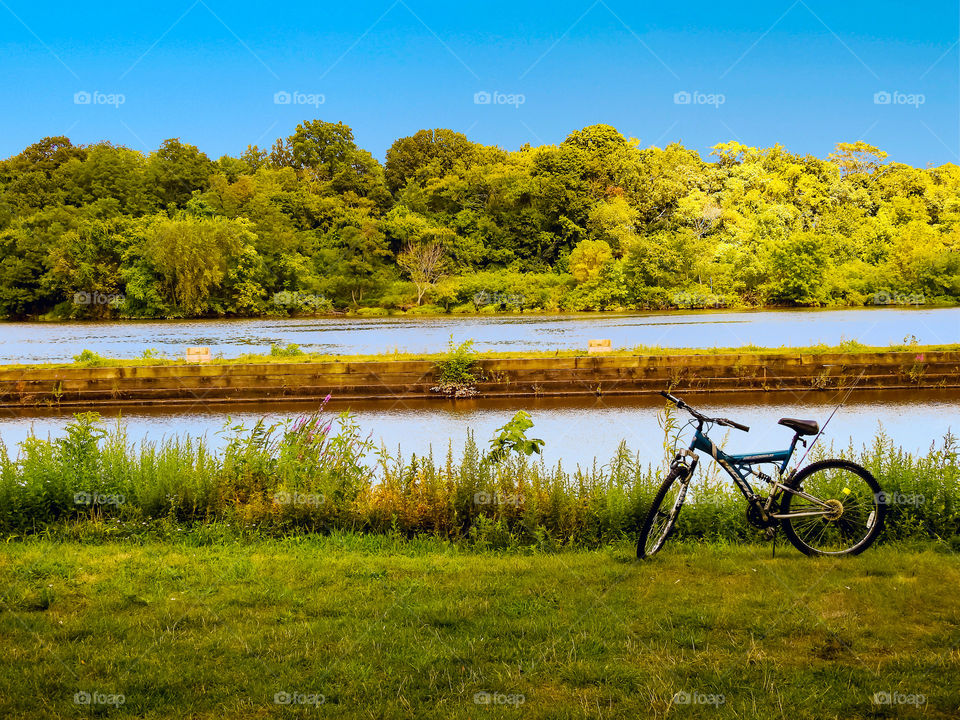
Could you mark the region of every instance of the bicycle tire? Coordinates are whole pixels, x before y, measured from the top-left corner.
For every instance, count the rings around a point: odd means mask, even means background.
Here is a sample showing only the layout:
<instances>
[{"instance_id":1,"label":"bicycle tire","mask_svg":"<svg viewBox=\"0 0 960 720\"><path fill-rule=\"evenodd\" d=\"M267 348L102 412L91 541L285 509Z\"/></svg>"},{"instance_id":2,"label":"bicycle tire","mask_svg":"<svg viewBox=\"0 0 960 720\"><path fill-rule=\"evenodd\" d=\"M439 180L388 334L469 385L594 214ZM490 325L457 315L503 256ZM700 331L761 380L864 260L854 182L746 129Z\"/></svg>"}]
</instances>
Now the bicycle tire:
<instances>
[{"instance_id":1,"label":"bicycle tire","mask_svg":"<svg viewBox=\"0 0 960 720\"><path fill-rule=\"evenodd\" d=\"M672 469L662 483L649 510L642 526L637 545L637 559L647 559L660 550L675 528L677 516L685 498L686 490L686 481L689 476L690 469L682 465ZM678 480L683 486L673 502L672 507L665 513L660 513L660 509L672 487ZM654 542L650 545L650 535L655 527L658 528ZM663 521L660 525L655 524L659 516Z\"/></svg>"},{"instance_id":2,"label":"bicycle tire","mask_svg":"<svg viewBox=\"0 0 960 720\"><path fill-rule=\"evenodd\" d=\"M788 486L795 490L804 490L815 497L818 492L842 497L832 497L824 502L838 504L840 514L833 518L822 516L780 520L788 540L800 551L808 556L827 556L858 555L872 545L882 530L886 511L886 503L879 484L870 472L858 464L846 460L830 459L813 463L799 471ZM798 496L786 491L780 506L781 514L788 514L792 505L816 507ZM810 533L816 533L819 527L818 540L827 543L833 541L839 549L829 550L811 543ZM867 487L859 487L855 491L849 490L855 476ZM833 478L828 471L833 471Z\"/></svg>"}]
</instances>

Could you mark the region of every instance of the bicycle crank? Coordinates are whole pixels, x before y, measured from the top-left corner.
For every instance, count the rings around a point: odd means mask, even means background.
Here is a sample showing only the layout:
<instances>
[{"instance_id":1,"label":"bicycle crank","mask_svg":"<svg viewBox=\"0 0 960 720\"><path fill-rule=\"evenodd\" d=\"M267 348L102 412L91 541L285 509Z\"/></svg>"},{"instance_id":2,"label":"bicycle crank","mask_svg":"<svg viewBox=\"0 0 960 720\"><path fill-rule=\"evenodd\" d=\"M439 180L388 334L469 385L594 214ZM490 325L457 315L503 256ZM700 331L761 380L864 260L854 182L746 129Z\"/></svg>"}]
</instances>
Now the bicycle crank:
<instances>
[{"instance_id":1,"label":"bicycle crank","mask_svg":"<svg viewBox=\"0 0 960 720\"><path fill-rule=\"evenodd\" d=\"M762 509L752 504L747 506L746 517L748 522L758 528L766 530L773 530L777 524L777 520L764 513Z\"/></svg>"}]
</instances>

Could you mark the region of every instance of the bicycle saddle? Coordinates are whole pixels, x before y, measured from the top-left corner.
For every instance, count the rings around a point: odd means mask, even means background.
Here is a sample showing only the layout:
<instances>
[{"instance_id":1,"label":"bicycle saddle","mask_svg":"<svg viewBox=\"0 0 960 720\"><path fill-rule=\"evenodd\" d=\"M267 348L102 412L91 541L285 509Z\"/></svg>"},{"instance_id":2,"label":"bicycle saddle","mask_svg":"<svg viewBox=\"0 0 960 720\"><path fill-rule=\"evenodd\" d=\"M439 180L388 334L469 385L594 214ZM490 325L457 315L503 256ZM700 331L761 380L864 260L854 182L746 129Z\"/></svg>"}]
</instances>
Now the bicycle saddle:
<instances>
[{"instance_id":1,"label":"bicycle saddle","mask_svg":"<svg viewBox=\"0 0 960 720\"><path fill-rule=\"evenodd\" d=\"M812 420L806 420L787 418L783 418L778 421L778 424L782 425L794 430L801 435L812 435L819 432L819 427L817 422Z\"/></svg>"}]
</instances>

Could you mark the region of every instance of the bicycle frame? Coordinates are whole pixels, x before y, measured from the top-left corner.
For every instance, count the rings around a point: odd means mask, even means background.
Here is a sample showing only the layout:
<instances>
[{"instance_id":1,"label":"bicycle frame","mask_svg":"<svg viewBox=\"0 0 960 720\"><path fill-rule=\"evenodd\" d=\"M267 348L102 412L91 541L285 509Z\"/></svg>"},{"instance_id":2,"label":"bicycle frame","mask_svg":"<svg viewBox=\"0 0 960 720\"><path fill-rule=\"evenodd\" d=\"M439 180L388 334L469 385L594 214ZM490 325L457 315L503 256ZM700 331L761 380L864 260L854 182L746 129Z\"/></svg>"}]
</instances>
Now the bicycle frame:
<instances>
[{"instance_id":1,"label":"bicycle frame","mask_svg":"<svg viewBox=\"0 0 960 720\"><path fill-rule=\"evenodd\" d=\"M709 455L728 473L735 484L748 501L759 504L760 499L747 479L750 469L754 465L762 463L779 463L779 472L782 477L794 452L800 436L796 434L787 450L735 455L728 454L721 449L702 431L702 422L697 428L688 449L688 454L698 450ZM776 481L777 490L783 487L781 483Z\"/></svg>"},{"instance_id":2,"label":"bicycle frame","mask_svg":"<svg viewBox=\"0 0 960 720\"><path fill-rule=\"evenodd\" d=\"M791 488L781 481L801 436L796 434L787 450L732 455L724 452L704 433L700 421L686 454L694 459L689 477L696 466L696 450L707 453L726 471L749 503L758 509L764 518L783 519L793 517L818 516L827 514L831 511L827 503L801 490ZM747 479L753 465L767 462L779 464L779 477L775 479L771 478L772 488L765 504L761 502L763 498L757 495ZM820 506L821 510L815 510L785 513L769 513L770 510L782 491L802 497Z\"/></svg>"},{"instance_id":3,"label":"bicycle frame","mask_svg":"<svg viewBox=\"0 0 960 720\"><path fill-rule=\"evenodd\" d=\"M728 454L718 447L704 432L704 424L711 427L715 423L748 431L748 427L726 418L710 418L703 415L682 401L666 392L660 393L681 409L689 410L696 422L696 430L688 448L675 456L674 465L684 465L683 456L690 457L690 464L686 471L679 502L681 502L698 463L697 451L707 453L726 471L749 504L759 512L762 520L781 519L806 516L829 515L836 511L835 507L799 489L790 486L789 482L797 469L788 474L784 483L784 476L798 442L803 442L800 431L796 432L788 448L784 450L742 454ZM783 491L803 498L818 506L819 510L783 513L769 512ZM747 479L751 473L772 484L765 505ZM779 463L776 479L768 477L762 473L752 470L752 466L762 463Z\"/></svg>"}]
</instances>

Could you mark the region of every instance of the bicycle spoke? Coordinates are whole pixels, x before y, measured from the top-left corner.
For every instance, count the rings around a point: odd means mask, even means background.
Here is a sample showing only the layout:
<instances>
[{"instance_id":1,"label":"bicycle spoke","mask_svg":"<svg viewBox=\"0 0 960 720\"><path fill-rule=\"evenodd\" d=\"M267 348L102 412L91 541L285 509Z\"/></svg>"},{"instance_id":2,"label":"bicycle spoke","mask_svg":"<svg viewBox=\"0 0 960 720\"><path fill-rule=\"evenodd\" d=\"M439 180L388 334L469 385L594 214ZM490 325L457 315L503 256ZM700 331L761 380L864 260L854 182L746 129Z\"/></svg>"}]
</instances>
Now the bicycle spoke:
<instances>
[{"instance_id":1,"label":"bicycle spoke","mask_svg":"<svg viewBox=\"0 0 960 720\"><path fill-rule=\"evenodd\" d=\"M841 554L850 551L872 536L873 526L870 522L871 514L878 510L874 489L859 473L847 465L838 464L821 468L803 479L801 491L815 499L814 501L795 493L790 494L784 504L786 509L784 521L805 550L817 554ZM798 513L813 512L824 508L829 511L824 514L793 516Z\"/></svg>"}]
</instances>

